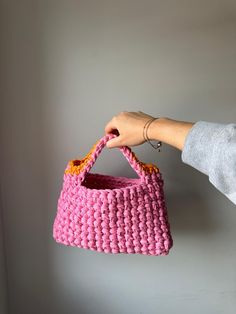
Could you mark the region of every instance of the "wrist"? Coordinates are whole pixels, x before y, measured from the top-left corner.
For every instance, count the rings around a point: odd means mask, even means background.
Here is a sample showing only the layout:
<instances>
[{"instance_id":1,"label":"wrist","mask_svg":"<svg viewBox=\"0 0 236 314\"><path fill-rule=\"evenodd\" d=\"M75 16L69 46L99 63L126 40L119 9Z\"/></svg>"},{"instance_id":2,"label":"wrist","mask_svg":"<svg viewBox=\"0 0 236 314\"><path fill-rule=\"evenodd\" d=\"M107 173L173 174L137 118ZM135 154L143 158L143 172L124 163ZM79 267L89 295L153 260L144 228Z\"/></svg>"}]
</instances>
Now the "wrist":
<instances>
[{"instance_id":1,"label":"wrist","mask_svg":"<svg viewBox=\"0 0 236 314\"><path fill-rule=\"evenodd\" d=\"M164 130L167 123L168 118L164 117L160 117L153 121L149 126L148 131L147 129L148 137L151 140L161 141L164 141L165 136L164 135Z\"/></svg>"},{"instance_id":2,"label":"wrist","mask_svg":"<svg viewBox=\"0 0 236 314\"><path fill-rule=\"evenodd\" d=\"M188 133L192 127L194 123L174 120L169 118L163 117L162 117L155 120L153 121L149 127L148 132L148 137L152 140L160 141L164 143L168 144L178 149L182 150L184 145L185 139Z\"/></svg>"}]
</instances>

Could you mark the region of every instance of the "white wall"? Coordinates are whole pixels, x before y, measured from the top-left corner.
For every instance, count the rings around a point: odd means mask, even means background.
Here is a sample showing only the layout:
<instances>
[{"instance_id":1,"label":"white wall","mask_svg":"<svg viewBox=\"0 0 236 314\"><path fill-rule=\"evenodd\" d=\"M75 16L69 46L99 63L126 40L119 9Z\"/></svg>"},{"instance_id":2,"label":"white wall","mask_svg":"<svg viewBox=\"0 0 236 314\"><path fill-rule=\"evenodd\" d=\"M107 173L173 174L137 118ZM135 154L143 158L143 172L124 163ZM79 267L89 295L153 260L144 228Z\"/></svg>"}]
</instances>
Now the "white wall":
<instances>
[{"instance_id":1,"label":"white wall","mask_svg":"<svg viewBox=\"0 0 236 314\"><path fill-rule=\"evenodd\" d=\"M0 202L0 313L3 314L7 314L7 272L5 258L6 258L5 253L4 243L3 238L4 232L3 234L2 207Z\"/></svg>"},{"instance_id":2,"label":"white wall","mask_svg":"<svg viewBox=\"0 0 236 314\"><path fill-rule=\"evenodd\" d=\"M104 127L114 114L122 110L140 110L157 116L163 115L178 119L194 121L201 120L223 122L235 122L236 105L236 6L234 1L227 0L171 1L109 0L91 1L54 0L32 1L2 1L2 66L3 105L1 112L2 143L1 162L1 178L5 199L3 211L7 257L9 314L40 314L44 313L71 314L157 314L187 313L196 314L234 314L236 307L236 207L210 184L207 177L181 162L179 151L164 145L161 154L156 153L148 144L133 148L141 160L158 164L165 180L165 190L174 242L174 246L168 257L150 257L135 255L108 255L57 245L52 237L52 226L56 212L56 204L61 186L64 167L69 159L85 155L98 138L102 136ZM93 170L104 173L134 175L125 159L115 150L104 150Z\"/></svg>"}]
</instances>

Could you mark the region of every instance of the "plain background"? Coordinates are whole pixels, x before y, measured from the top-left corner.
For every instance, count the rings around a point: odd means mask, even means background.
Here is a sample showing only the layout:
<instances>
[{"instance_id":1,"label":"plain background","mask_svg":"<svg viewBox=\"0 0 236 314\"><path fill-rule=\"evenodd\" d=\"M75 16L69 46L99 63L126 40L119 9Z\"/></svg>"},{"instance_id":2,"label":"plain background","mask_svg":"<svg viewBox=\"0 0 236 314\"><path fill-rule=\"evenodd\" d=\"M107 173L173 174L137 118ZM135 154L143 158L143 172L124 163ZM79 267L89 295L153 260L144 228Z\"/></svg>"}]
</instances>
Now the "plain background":
<instances>
[{"instance_id":1,"label":"plain background","mask_svg":"<svg viewBox=\"0 0 236 314\"><path fill-rule=\"evenodd\" d=\"M105 124L116 114L123 110L132 111L140 110L156 116L166 116L176 119L191 121L236 122L236 2L232 0L165 1L141 0L73 0L1 1L1 173L0 314L19 314L163 314L185 313L198 314L234 314L236 309L236 206L212 186L205 175L182 163L180 151L164 145L160 154L147 144L132 148L143 162L152 162L158 165L165 181L165 192L174 245L167 257L150 257L138 255L108 255L57 244L52 237L52 226L56 213L56 205L61 187L63 172L68 160L84 156L98 139L103 136ZM104 149L92 171L116 175L137 176L119 151Z\"/></svg>"}]
</instances>

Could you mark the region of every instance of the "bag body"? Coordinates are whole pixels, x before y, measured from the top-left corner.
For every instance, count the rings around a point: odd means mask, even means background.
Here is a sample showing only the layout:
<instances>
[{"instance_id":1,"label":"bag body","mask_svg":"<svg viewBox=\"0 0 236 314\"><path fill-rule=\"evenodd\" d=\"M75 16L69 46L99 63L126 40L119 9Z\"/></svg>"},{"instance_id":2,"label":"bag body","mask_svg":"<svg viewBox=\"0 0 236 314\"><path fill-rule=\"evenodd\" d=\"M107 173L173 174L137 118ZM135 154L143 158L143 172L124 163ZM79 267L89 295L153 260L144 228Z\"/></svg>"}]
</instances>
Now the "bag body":
<instances>
[{"instance_id":1,"label":"bag body","mask_svg":"<svg viewBox=\"0 0 236 314\"><path fill-rule=\"evenodd\" d=\"M138 160L129 147L125 146L119 148L139 177L135 178L117 177L93 173L89 173L98 156L108 141L117 135L111 134L107 134L97 142L83 159L71 160L68 164L65 171L63 185L58 201L57 212L53 226L53 237L56 242L69 246L73 246L100 252L109 253L120 253L152 255L167 255L173 244L168 218L164 193L162 176L158 168L152 164L146 164Z\"/></svg>"}]
</instances>

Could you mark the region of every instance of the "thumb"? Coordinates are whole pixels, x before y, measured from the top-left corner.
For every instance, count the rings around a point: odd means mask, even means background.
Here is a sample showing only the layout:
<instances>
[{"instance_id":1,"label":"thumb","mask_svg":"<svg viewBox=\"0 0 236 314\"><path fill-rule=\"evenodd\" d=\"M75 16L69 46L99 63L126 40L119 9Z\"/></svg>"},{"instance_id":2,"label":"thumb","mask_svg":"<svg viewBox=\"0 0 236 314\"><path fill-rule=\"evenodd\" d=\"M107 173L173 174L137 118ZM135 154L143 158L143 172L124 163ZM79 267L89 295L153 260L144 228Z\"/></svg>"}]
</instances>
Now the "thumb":
<instances>
[{"instance_id":1,"label":"thumb","mask_svg":"<svg viewBox=\"0 0 236 314\"><path fill-rule=\"evenodd\" d=\"M106 147L110 148L114 148L117 147L122 146L121 141L121 137L119 136L117 137L116 137L110 140L106 143Z\"/></svg>"}]
</instances>

